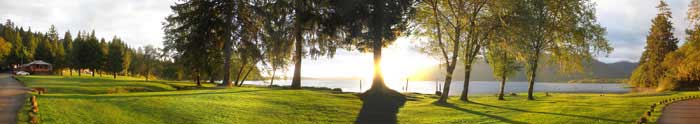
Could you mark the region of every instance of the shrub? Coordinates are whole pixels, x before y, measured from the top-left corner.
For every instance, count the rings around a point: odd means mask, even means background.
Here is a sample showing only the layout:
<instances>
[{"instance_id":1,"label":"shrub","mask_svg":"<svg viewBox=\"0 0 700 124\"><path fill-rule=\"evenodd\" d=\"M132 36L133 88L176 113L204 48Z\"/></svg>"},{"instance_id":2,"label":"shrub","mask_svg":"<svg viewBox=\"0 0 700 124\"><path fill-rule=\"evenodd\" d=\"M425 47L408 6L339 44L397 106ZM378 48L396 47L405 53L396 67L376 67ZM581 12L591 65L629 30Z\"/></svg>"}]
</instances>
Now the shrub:
<instances>
[{"instance_id":1,"label":"shrub","mask_svg":"<svg viewBox=\"0 0 700 124\"><path fill-rule=\"evenodd\" d=\"M121 87L115 87L113 88L109 88L107 91L108 94L114 94L122 93L126 93L130 92L126 89Z\"/></svg>"}]
</instances>

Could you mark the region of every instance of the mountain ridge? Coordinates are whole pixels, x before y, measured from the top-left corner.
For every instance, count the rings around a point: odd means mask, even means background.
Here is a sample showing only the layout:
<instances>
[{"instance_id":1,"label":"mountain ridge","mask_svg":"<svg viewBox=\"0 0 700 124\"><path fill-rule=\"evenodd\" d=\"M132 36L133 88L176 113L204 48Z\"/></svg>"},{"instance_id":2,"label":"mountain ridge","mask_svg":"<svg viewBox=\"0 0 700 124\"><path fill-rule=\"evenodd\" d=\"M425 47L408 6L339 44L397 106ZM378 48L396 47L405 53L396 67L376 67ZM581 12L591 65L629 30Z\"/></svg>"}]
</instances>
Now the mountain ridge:
<instances>
[{"instance_id":1,"label":"mountain ridge","mask_svg":"<svg viewBox=\"0 0 700 124\"><path fill-rule=\"evenodd\" d=\"M548 65L545 61L540 62L540 67L537 73L536 81L553 82L558 82L585 79L625 79L629 77L634 69L635 69L639 63L623 61L611 63L604 63L593 58L591 61L584 65L584 70L580 72L566 73L558 70L556 65ZM483 60L477 60L473 66L472 64L471 81L498 81L493 76L493 71L489 65ZM430 68L422 70L423 73L411 75L412 80L444 80L444 68L440 68L436 65ZM453 80L464 80L465 74L464 64L458 64L453 75ZM509 79L511 81L527 81L524 69L522 69Z\"/></svg>"}]
</instances>

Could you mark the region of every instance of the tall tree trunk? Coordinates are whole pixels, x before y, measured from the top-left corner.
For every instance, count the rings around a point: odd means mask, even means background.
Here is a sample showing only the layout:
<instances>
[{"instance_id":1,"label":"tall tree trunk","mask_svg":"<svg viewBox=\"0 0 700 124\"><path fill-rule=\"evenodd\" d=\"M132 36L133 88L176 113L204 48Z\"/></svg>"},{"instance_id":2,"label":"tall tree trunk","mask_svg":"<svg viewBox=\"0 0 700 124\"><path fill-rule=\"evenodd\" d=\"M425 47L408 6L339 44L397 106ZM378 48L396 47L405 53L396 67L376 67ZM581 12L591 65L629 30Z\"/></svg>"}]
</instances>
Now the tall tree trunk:
<instances>
[{"instance_id":1,"label":"tall tree trunk","mask_svg":"<svg viewBox=\"0 0 700 124\"><path fill-rule=\"evenodd\" d=\"M195 79L198 87L201 87L203 85L201 83L199 71L197 71Z\"/></svg>"},{"instance_id":2,"label":"tall tree trunk","mask_svg":"<svg viewBox=\"0 0 700 124\"><path fill-rule=\"evenodd\" d=\"M231 60L232 48L230 48L232 43L231 42L230 38L227 37L224 44L224 62L223 71L224 69L223 75L222 86L224 86L230 88L232 87L230 76L231 66Z\"/></svg>"},{"instance_id":3,"label":"tall tree trunk","mask_svg":"<svg viewBox=\"0 0 700 124\"><path fill-rule=\"evenodd\" d=\"M240 85L239 84L239 82L241 78L241 76L243 72L244 68L245 68L247 63L245 61L243 62L241 67L236 75L236 78L234 84L236 86Z\"/></svg>"},{"instance_id":4,"label":"tall tree trunk","mask_svg":"<svg viewBox=\"0 0 700 124\"><path fill-rule=\"evenodd\" d=\"M295 64L294 73L291 86L292 89L301 89L301 77L300 73L301 71L302 57L303 51L302 47L303 43L302 30L302 16L301 10L303 6L302 0L296 0L295 17L296 17L294 30L295 40L295 53L294 58Z\"/></svg>"},{"instance_id":5,"label":"tall tree trunk","mask_svg":"<svg viewBox=\"0 0 700 124\"><path fill-rule=\"evenodd\" d=\"M273 71L272 76L271 78L269 87L271 88L273 86L274 78L275 80L276 69L277 68L273 67Z\"/></svg>"},{"instance_id":6,"label":"tall tree trunk","mask_svg":"<svg viewBox=\"0 0 700 124\"><path fill-rule=\"evenodd\" d=\"M115 72L113 72L113 78L116 79L117 73Z\"/></svg>"},{"instance_id":7,"label":"tall tree trunk","mask_svg":"<svg viewBox=\"0 0 700 124\"><path fill-rule=\"evenodd\" d=\"M447 73L445 80L445 83L443 85L443 92L437 102L440 103L447 103L447 98L448 100L450 90L451 82L453 75L452 77L454 70L454 64L450 64L446 69ZM454 63L453 61L452 63Z\"/></svg>"},{"instance_id":8,"label":"tall tree trunk","mask_svg":"<svg viewBox=\"0 0 700 124\"><path fill-rule=\"evenodd\" d=\"M380 19L384 16L375 16L376 19L373 20L373 23L375 23L374 27L375 31L373 39L374 39L373 45L373 49L374 71L374 75L372 85L370 89L370 90L375 89L387 89L387 88L384 82L381 67L383 38L382 37L384 20ZM378 9L374 11L377 11L376 15L385 15L383 14L383 10L384 6L376 6L377 8Z\"/></svg>"},{"instance_id":9,"label":"tall tree trunk","mask_svg":"<svg viewBox=\"0 0 700 124\"><path fill-rule=\"evenodd\" d=\"M501 77L501 81L499 89L498 98L498 100L505 100L504 97L504 90L506 83L506 71L504 68L503 73Z\"/></svg>"},{"instance_id":10,"label":"tall tree trunk","mask_svg":"<svg viewBox=\"0 0 700 124\"><path fill-rule=\"evenodd\" d=\"M460 39L461 35L460 32L462 31L458 28L455 28L455 37L453 41L453 44L455 44L452 52L452 56L449 58L444 58L447 59L451 59L451 61L449 61L447 69L447 73L444 86L443 87L443 92L437 102L442 103L447 103L447 99L449 98L449 94L450 90L451 82L454 70L455 70L457 61L458 53L460 48L459 41L456 39ZM443 50L446 48L442 48ZM442 46L445 47L447 46Z\"/></svg>"},{"instance_id":11,"label":"tall tree trunk","mask_svg":"<svg viewBox=\"0 0 700 124\"><path fill-rule=\"evenodd\" d=\"M96 69L92 69L92 77L95 77Z\"/></svg>"},{"instance_id":12,"label":"tall tree trunk","mask_svg":"<svg viewBox=\"0 0 700 124\"><path fill-rule=\"evenodd\" d=\"M246 80L248 76L250 73L250 71L251 73L254 68L252 66L246 73L243 78L239 85L239 87L243 85L243 84Z\"/></svg>"},{"instance_id":13,"label":"tall tree trunk","mask_svg":"<svg viewBox=\"0 0 700 124\"><path fill-rule=\"evenodd\" d=\"M377 40L376 39L373 45L373 51L374 67L374 71L373 82L371 88L371 89L382 88L387 88L385 84L384 83L381 67L381 58L382 50L381 39Z\"/></svg>"},{"instance_id":14,"label":"tall tree trunk","mask_svg":"<svg viewBox=\"0 0 700 124\"><path fill-rule=\"evenodd\" d=\"M450 71L451 66L448 56L444 47L444 46L441 46L441 47L441 51L445 60L445 64L447 65L446 69L448 73L445 80L445 84L442 85L443 89L441 94L440 97L437 102L442 103L446 103L447 101L448 96L449 92L449 87L451 82L452 72L454 71ZM438 1L433 1L429 4L431 4L433 12L433 18L435 19L439 19L438 13L439 15L438 6ZM443 45L442 38L441 28L440 23L439 21L435 21L436 28L437 34L437 39L440 44L441 45ZM437 90L441 89L440 88L438 83L438 88L435 90Z\"/></svg>"},{"instance_id":15,"label":"tall tree trunk","mask_svg":"<svg viewBox=\"0 0 700 124\"><path fill-rule=\"evenodd\" d=\"M73 73L72 68L69 68L70 77L71 76L73 76Z\"/></svg>"},{"instance_id":16,"label":"tall tree trunk","mask_svg":"<svg viewBox=\"0 0 700 124\"><path fill-rule=\"evenodd\" d=\"M226 28L225 36L224 49L224 64L223 68L224 72L224 76L222 81L222 85L226 87L230 88L233 86L231 80L231 73L230 75L231 69L231 59L233 48L232 49L233 39L230 38L233 29L231 28ZM233 19L236 18L232 15L230 13L227 17L226 22L227 26L232 26L233 24ZM239 7L243 5L238 3L239 1L234 3ZM235 11L233 10L228 10L231 11Z\"/></svg>"},{"instance_id":17,"label":"tall tree trunk","mask_svg":"<svg viewBox=\"0 0 700 124\"><path fill-rule=\"evenodd\" d=\"M471 64L470 63L465 65L465 78L463 82L463 89L460 98L460 100L465 101L469 101L468 98L469 87L470 79L471 68Z\"/></svg>"},{"instance_id":18,"label":"tall tree trunk","mask_svg":"<svg viewBox=\"0 0 700 124\"><path fill-rule=\"evenodd\" d=\"M81 69L79 67L77 71L78 71L78 76L81 76Z\"/></svg>"},{"instance_id":19,"label":"tall tree trunk","mask_svg":"<svg viewBox=\"0 0 700 124\"><path fill-rule=\"evenodd\" d=\"M147 66L147 68L145 74L145 80L148 81L149 79L149 75L150 69L148 68L151 68Z\"/></svg>"},{"instance_id":20,"label":"tall tree trunk","mask_svg":"<svg viewBox=\"0 0 700 124\"><path fill-rule=\"evenodd\" d=\"M529 69L530 69L530 75L528 79L529 80L528 91L528 100L534 100L533 91L534 93L534 85L537 71L538 61L539 57L540 49L537 49L535 50L534 59L530 61L530 65L531 65Z\"/></svg>"},{"instance_id":21,"label":"tall tree trunk","mask_svg":"<svg viewBox=\"0 0 700 124\"><path fill-rule=\"evenodd\" d=\"M374 76L371 88L363 93L362 93L360 97L363 103L360 111L355 122L359 124L372 123L397 123L397 117L396 115L399 111L400 107L404 105L406 101L406 97L398 92L387 87L384 83L381 71L381 59L382 39L383 41L382 33L384 33L384 14L386 3L384 0L372 0L374 9L371 15L373 18L370 25L370 30L372 37L373 44L372 48L374 56Z\"/></svg>"}]
</instances>

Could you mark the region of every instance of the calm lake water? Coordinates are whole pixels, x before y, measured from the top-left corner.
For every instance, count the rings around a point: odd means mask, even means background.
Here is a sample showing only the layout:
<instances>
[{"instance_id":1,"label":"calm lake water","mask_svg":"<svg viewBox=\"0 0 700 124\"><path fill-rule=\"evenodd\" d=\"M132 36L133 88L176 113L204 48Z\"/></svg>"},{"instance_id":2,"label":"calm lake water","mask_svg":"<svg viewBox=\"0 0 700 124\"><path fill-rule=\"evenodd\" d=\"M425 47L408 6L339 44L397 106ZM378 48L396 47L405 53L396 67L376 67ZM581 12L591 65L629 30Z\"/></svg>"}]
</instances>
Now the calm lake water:
<instances>
[{"instance_id":1,"label":"calm lake water","mask_svg":"<svg viewBox=\"0 0 700 124\"><path fill-rule=\"evenodd\" d=\"M540 82L535 82L535 92L556 92L579 93L626 93L630 91L626 84L610 83L602 83L598 84L588 83L562 83ZM361 85L359 80L302 80L302 86L307 87L317 87L340 88L345 92L360 92L369 89L371 85L371 81L362 81ZM494 94L498 92L500 82L494 81L470 81L469 92L471 94ZM435 93L436 89L443 89L441 88L437 88L438 84L442 85L443 81L436 83L436 81L408 81L408 92L414 92L426 94L431 94ZM527 92L528 84L527 82L507 82L505 91L506 93L513 92ZM405 92L406 81L386 81L386 84L391 88L400 92ZM462 92L463 86L463 81L453 81L450 88L450 95L457 96ZM286 86L291 85L291 80L275 80L274 85ZM269 80L265 81L246 81L245 84L264 85L269 85Z\"/></svg>"}]
</instances>

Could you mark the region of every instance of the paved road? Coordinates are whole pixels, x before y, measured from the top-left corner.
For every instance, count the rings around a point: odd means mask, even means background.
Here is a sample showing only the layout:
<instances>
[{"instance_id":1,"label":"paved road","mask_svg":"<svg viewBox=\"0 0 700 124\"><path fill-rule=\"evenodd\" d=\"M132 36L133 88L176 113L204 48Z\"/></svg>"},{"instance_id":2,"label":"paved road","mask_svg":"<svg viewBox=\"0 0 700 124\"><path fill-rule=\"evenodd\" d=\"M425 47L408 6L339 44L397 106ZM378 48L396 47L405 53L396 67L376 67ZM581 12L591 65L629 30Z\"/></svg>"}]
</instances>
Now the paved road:
<instances>
[{"instance_id":1,"label":"paved road","mask_svg":"<svg viewBox=\"0 0 700 124\"><path fill-rule=\"evenodd\" d=\"M679 101L671 104L665 108L659 120L659 124L696 124L700 123L700 99L691 99L693 100L689 100Z\"/></svg>"},{"instance_id":2,"label":"paved road","mask_svg":"<svg viewBox=\"0 0 700 124\"><path fill-rule=\"evenodd\" d=\"M12 78L10 74L4 73L0 73L0 124L15 124L17 121L17 114L20 108L24 102L27 90L23 85L16 80Z\"/></svg>"}]
</instances>

